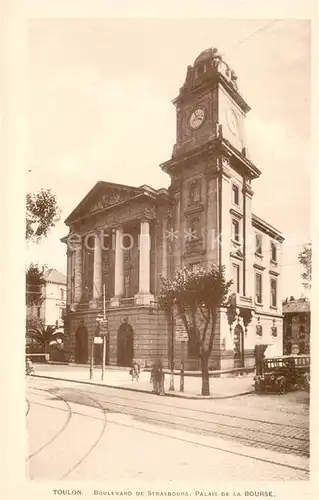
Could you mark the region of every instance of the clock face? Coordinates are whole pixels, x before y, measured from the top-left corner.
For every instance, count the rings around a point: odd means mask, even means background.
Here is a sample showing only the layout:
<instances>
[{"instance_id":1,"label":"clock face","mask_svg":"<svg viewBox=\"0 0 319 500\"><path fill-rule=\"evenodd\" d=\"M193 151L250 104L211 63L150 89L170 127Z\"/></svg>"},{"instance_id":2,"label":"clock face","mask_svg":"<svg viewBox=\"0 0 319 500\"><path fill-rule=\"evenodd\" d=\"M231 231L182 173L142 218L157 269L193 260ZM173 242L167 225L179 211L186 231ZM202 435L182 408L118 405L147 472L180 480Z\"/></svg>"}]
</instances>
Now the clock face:
<instances>
[{"instance_id":1,"label":"clock face","mask_svg":"<svg viewBox=\"0 0 319 500\"><path fill-rule=\"evenodd\" d=\"M226 116L227 122L228 127L231 133L235 135L237 132L239 123L239 119L237 113L232 109L228 109L227 112Z\"/></svg>"},{"instance_id":2,"label":"clock face","mask_svg":"<svg viewBox=\"0 0 319 500\"><path fill-rule=\"evenodd\" d=\"M200 125L204 122L205 118L205 110L202 108L196 108L192 113L189 120L189 124L192 129L196 129L200 127Z\"/></svg>"}]
</instances>

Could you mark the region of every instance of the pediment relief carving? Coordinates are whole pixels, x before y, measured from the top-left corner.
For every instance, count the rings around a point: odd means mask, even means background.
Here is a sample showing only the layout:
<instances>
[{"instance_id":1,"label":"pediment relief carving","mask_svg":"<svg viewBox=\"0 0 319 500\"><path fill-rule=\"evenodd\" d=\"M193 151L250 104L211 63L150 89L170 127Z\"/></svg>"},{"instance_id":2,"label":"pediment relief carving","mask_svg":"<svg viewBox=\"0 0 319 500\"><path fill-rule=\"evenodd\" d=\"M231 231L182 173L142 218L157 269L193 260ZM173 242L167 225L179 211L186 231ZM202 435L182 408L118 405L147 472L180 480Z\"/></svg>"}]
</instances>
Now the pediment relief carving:
<instances>
[{"instance_id":1,"label":"pediment relief carving","mask_svg":"<svg viewBox=\"0 0 319 500\"><path fill-rule=\"evenodd\" d=\"M90 206L87 211L87 214L93 214L104 209L120 203L127 200L138 193L122 192L118 190L111 189Z\"/></svg>"}]
</instances>

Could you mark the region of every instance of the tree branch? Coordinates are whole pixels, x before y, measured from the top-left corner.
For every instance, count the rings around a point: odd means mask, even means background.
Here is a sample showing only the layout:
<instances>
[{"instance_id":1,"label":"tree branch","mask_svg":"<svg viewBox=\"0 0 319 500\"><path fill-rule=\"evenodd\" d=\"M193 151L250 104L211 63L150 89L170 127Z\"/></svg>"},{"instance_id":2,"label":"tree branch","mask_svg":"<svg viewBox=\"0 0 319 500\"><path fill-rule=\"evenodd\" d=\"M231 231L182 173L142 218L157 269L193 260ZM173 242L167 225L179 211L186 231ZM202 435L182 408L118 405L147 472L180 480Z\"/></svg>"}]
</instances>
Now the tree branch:
<instances>
[{"instance_id":1,"label":"tree branch","mask_svg":"<svg viewBox=\"0 0 319 500\"><path fill-rule=\"evenodd\" d=\"M208 328L209 322L209 318L205 323L202 334L200 341L201 341L201 351L205 352L205 348L206 336Z\"/></svg>"},{"instance_id":2,"label":"tree branch","mask_svg":"<svg viewBox=\"0 0 319 500\"><path fill-rule=\"evenodd\" d=\"M215 337L215 333L216 323L217 317L215 309L211 309L211 316L212 320L211 327L211 331L208 348L208 353L211 354L213 343Z\"/></svg>"}]
</instances>

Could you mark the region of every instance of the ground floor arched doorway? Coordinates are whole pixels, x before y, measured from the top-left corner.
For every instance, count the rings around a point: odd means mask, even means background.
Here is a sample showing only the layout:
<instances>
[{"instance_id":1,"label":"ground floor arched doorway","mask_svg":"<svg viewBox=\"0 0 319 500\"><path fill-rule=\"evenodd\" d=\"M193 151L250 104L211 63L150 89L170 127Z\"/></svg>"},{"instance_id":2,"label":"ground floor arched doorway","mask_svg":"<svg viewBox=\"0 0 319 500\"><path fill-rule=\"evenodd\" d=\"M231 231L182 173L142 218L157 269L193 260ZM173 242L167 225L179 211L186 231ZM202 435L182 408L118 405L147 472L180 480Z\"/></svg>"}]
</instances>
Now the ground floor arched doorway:
<instances>
[{"instance_id":1,"label":"ground floor arched doorway","mask_svg":"<svg viewBox=\"0 0 319 500\"><path fill-rule=\"evenodd\" d=\"M134 336L132 327L127 323L123 323L118 330L117 337L117 362L118 366L131 366L133 359L133 340Z\"/></svg>"},{"instance_id":2,"label":"ground floor arched doorway","mask_svg":"<svg viewBox=\"0 0 319 500\"><path fill-rule=\"evenodd\" d=\"M80 325L76 331L76 335L75 356L75 362L78 363L87 363L88 361L88 333L86 328L84 325Z\"/></svg>"},{"instance_id":3,"label":"ground floor arched doorway","mask_svg":"<svg viewBox=\"0 0 319 500\"><path fill-rule=\"evenodd\" d=\"M244 367L244 332L242 327L240 324L236 324L236 325L234 329L234 367L237 368Z\"/></svg>"}]
</instances>

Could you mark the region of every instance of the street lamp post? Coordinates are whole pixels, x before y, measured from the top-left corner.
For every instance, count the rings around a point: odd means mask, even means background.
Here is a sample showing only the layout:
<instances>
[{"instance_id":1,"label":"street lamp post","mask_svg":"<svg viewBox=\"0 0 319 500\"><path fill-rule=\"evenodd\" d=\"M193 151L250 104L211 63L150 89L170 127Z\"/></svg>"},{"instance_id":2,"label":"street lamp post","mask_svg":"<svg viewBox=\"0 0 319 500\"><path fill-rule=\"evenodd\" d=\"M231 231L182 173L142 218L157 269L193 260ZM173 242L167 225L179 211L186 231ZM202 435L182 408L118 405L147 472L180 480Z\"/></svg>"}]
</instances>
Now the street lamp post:
<instances>
[{"instance_id":1,"label":"street lamp post","mask_svg":"<svg viewBox=\"0 0 319 500\"><path fill-rule=\"evenodd\" d=\"M94 336L92 339L91 348L91 352L90 369L90 380L94 379L93 378L94 368Z\"/></svg>"},{"instance_id":2,"label":"street lamp post","mask_svg":"<svg viewBox=\"0 0 319 500\"><path fill-rule=\"evenodd\" d=\"M97 340L99 340L98 344L102 343L102 358L101 375L101 379L103 382L105 373L106 353L106 338L108 333L108 329L106 313L105 290L105 283L103 286L103 314L98 314L96 320L99 325L99 336Z\"/></svg>"},{"instance_id":3,"label":"street lamp post","mask_svg":"<svg viewBox=\"0 0 319 500\"><path fill-rule=\"evenodd\" d=\"M106 351L106 335L103 335L103 345L102 362L102 366L101 379L103 382L104 378L105 371ZM106 312L105 293L105 284L103 284L103 320L105 323L106 319Z\"/></svg>"},{"instance_id":4,"label":"street lamp post","mask_svg":"<svg viewBox=\"0 0 319 500\"><path fill-rule=\"evenodd\" d=\"M170 383L169 390L171 391L175 391L174 384L174 338L174 317L172 311L171 313L171 366Z\"/></svg>"}]
</instances>

